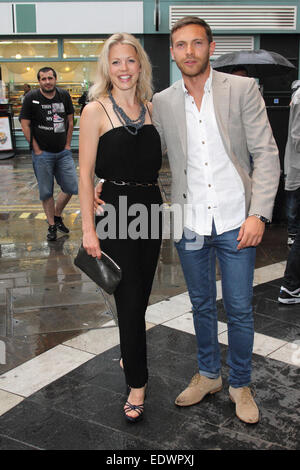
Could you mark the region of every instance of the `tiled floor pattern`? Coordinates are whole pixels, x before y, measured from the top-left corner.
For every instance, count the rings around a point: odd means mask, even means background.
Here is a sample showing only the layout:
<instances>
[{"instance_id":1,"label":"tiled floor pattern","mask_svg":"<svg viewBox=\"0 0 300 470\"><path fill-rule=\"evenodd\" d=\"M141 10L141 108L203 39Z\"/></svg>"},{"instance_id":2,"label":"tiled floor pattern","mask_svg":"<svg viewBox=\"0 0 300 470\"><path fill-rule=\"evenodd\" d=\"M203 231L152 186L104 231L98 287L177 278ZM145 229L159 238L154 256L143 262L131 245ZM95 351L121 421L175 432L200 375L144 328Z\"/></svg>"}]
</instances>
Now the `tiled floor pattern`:
<instances>
[{"instance_id":1,"label":"tiled floor pattern","mask_svg":"<svg viewBox=\"0 0 300 470\"><path fill-rule=\"evenodd\" d=\"M285 306L278 304L277 297L287 258L286 239L286 228L271 224L266 231L263 242L258 248L254 284L254 310L255 330L253 383L256 389L262 418L258 425L248 426L236 419L233 406L228 399L226 355L227 349L227 326L222 301L218 301L219 317L219 339L224 365L224 390L214 396L205 398L202 404L186 409L176 408L173 403L176 396L189 381L196 369L195 338L190 304L178 260L170 242L164 242L147 314L150 377L145 418L138 426L127 425L121 413L125 398L123 378L118 364L119 352L119 333L113 322L100 329L90 329L84 332L47 330L34 335L5 337L10 363L0 367L3 372L0 376L0 449L252 449L295 449L300 447L299 401L300 339L300 306ZM13 282L21 286L25 279L30 283L40 283L42 289L49 290L49 283L82 279L80 274L74 271L72 260L81 238L79 199L74 197L65 212L65 219L71 230L70 237L60 238L53 246L45 241L46 226L29 157L25 155L1 164L0 183L1 204L0 209L1 234L0 243L0 313L4 306L1 284ZM170 174L165 162L160 178L164 200L168 203L170 194ZM218 300L222 297L220 282L218 280ZM0 364L3 345L0 340ZM3 329L0 320L0 335Z\"/></svg>"},{"instance_id":2,"label":"tiled floor pattern","mask_svg":"<svg viewBox=\"0 0 300 470\"><path fill-rule=\"evenodd\" d=\"M108 328L88 331L36 357L16 368L0 376L0 411L3 415L0 419L0 448L87 449L292 449L299 448L300 422L298 411L300 403L299 381L300 367L300 349L296 341L300 338L300 306L281 306L276 300L285 263L278 263L272 266L257 269L255 275L254 301L255 335L253 366L253 383L256 389L262 417L259 425L249 426L239 422L235 417L234 408L228 399L226 376L229 368L224 366L225 389L214 397L206 397L202 404L186 409L177 408L173 404L173 400L196 370L195 339L188 295L184 293L150 306L147 311L150 376L146 419L137 426L127 425L122 415L122 405L125 399L123 377L118 365L119 349L118 329L112 325ZM219 337L224 365L226 360L227 328L221 300L219 303ZM221 298L220 282L218 282L218 298Z\"/></svg>"}]
</instances>

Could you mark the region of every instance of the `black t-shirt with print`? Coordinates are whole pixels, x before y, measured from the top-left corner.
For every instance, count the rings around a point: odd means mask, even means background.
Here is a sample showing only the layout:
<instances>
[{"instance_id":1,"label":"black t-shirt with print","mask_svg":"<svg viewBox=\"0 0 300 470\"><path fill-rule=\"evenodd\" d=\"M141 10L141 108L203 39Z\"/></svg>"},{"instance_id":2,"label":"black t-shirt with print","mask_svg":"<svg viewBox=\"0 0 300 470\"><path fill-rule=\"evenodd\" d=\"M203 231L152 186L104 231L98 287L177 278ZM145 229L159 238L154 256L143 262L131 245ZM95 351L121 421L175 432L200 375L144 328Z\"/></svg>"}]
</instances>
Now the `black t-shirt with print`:
<instances>
[{"instance_id":1,"label":"black t-shirt with print","mask_svg":"<svg viewBox=\"0 0 300 470\"><path fill-rule=\"evenodd\" d=\"M31 132L38 144L41 150L57 153L65 149L67 133L67 115L74 114L74 110L71 98L68 92L60 88L56 88L56 93L53 99L48 99L41 93L39 89L33 90L25 95L19 119L27 119L31 121Z\"/></svg>"}]
</instances>

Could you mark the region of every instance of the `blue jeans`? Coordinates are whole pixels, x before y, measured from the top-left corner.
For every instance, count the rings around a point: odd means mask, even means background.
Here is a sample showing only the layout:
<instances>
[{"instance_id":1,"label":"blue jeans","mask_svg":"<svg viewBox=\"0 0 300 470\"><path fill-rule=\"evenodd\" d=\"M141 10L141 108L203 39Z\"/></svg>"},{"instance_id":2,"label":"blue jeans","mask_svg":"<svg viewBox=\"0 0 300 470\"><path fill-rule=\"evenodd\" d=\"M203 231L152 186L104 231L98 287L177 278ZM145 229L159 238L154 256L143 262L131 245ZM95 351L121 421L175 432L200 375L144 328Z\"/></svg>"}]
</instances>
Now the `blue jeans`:
<instances>
[{"instance_id":1,"label":"blue jeans","mask_svg":"<svg viewBox=\"0 0 300 470\"><path fill-rule=\"evenodd\" d=\"M288 233L296 235L300 229L300 187L296 190L292 191L286 191L286 210L288 229Z\"/></svg>"},{"instance_id":2,"label":"blue jeans","mask_svg":"<svg viewBox=\"0 0 300 470\"><path fill-rule=\"evenodd\" d=\"M216 257L218 258L222 277L223 300L228 320L228 340L229 344L227 362L230 368L229 382L232 387L241 387L249 385L251 381L251 367L254 333L254 329L252 309L253 277L254 273L256 249L253 247L237 250L239 229L233 230L217 236L214 225L212 235L203 237L203 247L199 241L199 236L191 240L186 238L185 233L179 242L175 243L181 262L192 305L194 324L198 348L198 362L200 374L212 378L218 378L221 370L220 351L218 341L218 325L216 301ZM194 242L195 250L191 249Z\"/></svg>"},{"instance_id":3,"label":"blue jeans","mask_svg":"<svg viewBox=\"0 0 300 470\"><path fill-rule=\"evenodd\" d=\"M75 164L70 150L66 149L58 153L54 153L43 151L42 154L38 155L32 152L32 158L34 171L38 182L40 200L44 201L53 196L54 181L54 177L64 193L72 195L78 194L78 184Z\"/></svg>"}]
</instances>

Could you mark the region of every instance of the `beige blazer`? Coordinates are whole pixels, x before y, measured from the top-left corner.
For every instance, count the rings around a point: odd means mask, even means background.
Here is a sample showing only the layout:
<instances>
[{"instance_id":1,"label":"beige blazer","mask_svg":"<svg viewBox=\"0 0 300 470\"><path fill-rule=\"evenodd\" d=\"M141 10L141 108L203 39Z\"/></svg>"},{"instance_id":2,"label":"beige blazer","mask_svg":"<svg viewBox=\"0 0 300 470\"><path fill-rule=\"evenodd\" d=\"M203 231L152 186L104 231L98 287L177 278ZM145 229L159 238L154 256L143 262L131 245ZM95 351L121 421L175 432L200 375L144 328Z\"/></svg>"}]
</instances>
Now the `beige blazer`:
<instances>
[{"instance_id":1,"label":"beige blazer","mask_svg":"<svg viewBox=\"0 0 300 470\"><path fill-rule=\"evenodd\" d=\"M259 214L271 220L274 202L279 182L280 170L278 151L272 132L267 115L264 102L254 79L213 71L212 83L214 108L218 126L226 152L237 170L244 185L245 191L246 211L245 218L252 214ZM185 100L181 79L167 89L153 96L153 122L160 134L163 150L167 150L172 174L172 204L179 204L183 207L186 202L187 186L186 170L187 166L187 139L185 105ZM251 166L250 155L252 156L253 163Z\"/></svg>"}]
</instances>

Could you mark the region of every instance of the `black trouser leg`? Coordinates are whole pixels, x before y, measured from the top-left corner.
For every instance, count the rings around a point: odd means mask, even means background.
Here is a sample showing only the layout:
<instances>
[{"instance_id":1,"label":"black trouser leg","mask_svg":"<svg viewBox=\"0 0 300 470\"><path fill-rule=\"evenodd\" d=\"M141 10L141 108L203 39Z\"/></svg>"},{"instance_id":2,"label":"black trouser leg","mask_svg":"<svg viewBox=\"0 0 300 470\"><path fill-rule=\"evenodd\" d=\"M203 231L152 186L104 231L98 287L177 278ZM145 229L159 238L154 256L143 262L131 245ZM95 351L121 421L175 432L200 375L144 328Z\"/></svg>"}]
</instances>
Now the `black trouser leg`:
<instances>
[{"instance_id":1,"label":"black trouser leg","mask_svg":"<svg viewBox=\"0 0 300 470\"><path fill-rule=\"evenodd\" d=\"M300 232L298 232L295 240L293 244L289 253L283 281L282 285L290 291L293 291L300 288Z\"/></svg>"},{"instance_id":2,"label":"black trouser leg","mask_svg":"<svg viewBox=\"0 0 300 470\"><path fill-rule=\"evenodd\" d=\"M115 298L117 309L120 334L120 343L126 379L128 385L135 388L139 388L144 386L148 379L145 321L145 314L154 277L161 243L160 240L128 240L105 240L101 241L101 247L122 267L122 279L115 293Z\"/></svg>"}]
</instances>

